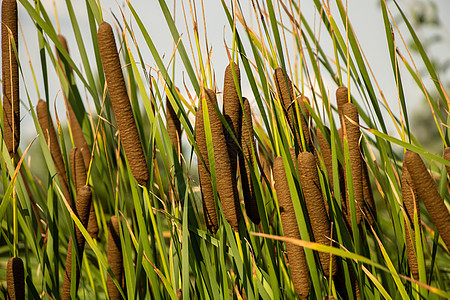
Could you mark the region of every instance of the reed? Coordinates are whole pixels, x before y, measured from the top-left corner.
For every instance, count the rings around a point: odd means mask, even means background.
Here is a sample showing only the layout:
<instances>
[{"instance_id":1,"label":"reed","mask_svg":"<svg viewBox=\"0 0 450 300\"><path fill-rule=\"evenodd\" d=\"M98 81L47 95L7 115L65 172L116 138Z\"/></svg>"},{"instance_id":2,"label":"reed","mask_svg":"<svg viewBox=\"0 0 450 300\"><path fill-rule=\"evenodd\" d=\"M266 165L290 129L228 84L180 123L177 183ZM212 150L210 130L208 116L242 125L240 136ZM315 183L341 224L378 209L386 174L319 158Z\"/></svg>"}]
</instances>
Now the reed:
<instances>
[{"instance_id":1,"label":"reed","mask_svg":"<svg viewBox=\"0 0 450 300\"><path fill-rule=\"evenodd\" d=\"M205 133L202 100L206 98L206 93L204 93L200 99L196 114L195 123L195 140L201 156L197 158L198 162L198 171L200 182L203 211L206 226L211 232L216 233L218 226L217 213L214 199L214 195L209 168L208 152Z\"/></svg>"},{"instance_id":2,"label":"reed","mask_svg":"<svg viewBox=\"0 0 450 300\"><path fill-rule=\"evenodd\" d=\"M419 270L416 252L415 249L416 242L415 241L415 230L420 230L420 228L415 228L414 217L414 212L417 212L419 226L421 225L418 197L416 190L413 185L411 177L405 164L403 164L402 173L401 185L402 189L402 197L404 208L406 213L406 217L404 221L405 225L405 230L406 246L408 262L409 267L414 279L419 280ZM411 230L410 232L409 227Z\"/></svg>"},{"instance_id":3,"label":"reed","mask_svg":"<svg viewBox=\"0 0 450 300\"><path fill-rule=\"evenodd\" d=\"M417 153L407 150L405 154L404 162L406 165L411 177L413 184L424 203L431 218L444 242L449 249L450 247L450 214L443 200L440 195L436 186L422 159Z\"/></svg>"},{"instance_id":4,"label":"reed","mask_svg":"<svg viewBox=\"0 0 450 300\"><path fill-rule=\"evenodd\" d=\"M25 300L25 287L24 270L24 266L21 258L16 257L12 257L8 260L6 273L7 285L7 299L14 300Z\"/></svg>"},{"instance_id":5,"label":"reed","mask_svg":"<svg viewBox=\"0 0 450 300\"><path fill-rule=\"evenodd\" d=\"M287 237L297 239L301 239L293 206L284 166L282 157L276 157L274 161L273 172L275 182L275 186L283 231L284 236ZM300 297L304 299L308 297L310 290L310 280L303 247L290 243L286 243L286 249L291 272L292 280L295 290Z\"/></svg>"},{"instance_id":6,"label":"reed","mask_svg":"<svg viewBox=\"0 0 450 300\"><path fill-rule=\"evenodd\" d=\"M303 152L298 155L298 168L300 181L303 193L314 238L317 243L329 246L331 243L331 226L324 203L322 192L320 188L320 182L314 155L308 152ZM319 256L323 271L325 276L329 277L330 273L329 267L330 265L330 253L320 252ZM337 269L336 259L333 260L331 275L336 275Z\"/></svg>"},{"instance_id":7,"label":"reed","mask_svg":"<svg viewBox=\"0 0 450 300\"><path fill-rule=\"evenodd\" d=\"M241 144L243 152L239 157L240 174L245 205L247 214L253 223L258 224L260 223L260 218L253 183L251 177L251 173L254 168L254 162L252 152L252 146L254 151L256 151L256 146L253 132L252 111L248 99L243 98L244 116L241 123L242 124L241 133Z\"/></svg>"},{"instance_id":8,"label":"reed","mask_svg":"<svg viewBox=\"0 0 450 300\"><path fill-rule=\"evenodd\" d=\"M236 78L240 91L240 70L237 64L233 62L226 67L224 78L223 101L223 115L238 141L240 140L242 121L242 110L238 92L234 79L233 72L233 68L235 73ZM225 136L228 146L229 159L231 164L233 174L236 174L237 168L237 160L239 148L228 131L225 128Z\"/></svg>"},{"instance_id":9,"label":"reed","mask_svg":"<svg viewBox=\"0 0 450 300\"><path fill-rule=\"evenodd\" d=\"M359 120L359 115L356 106L351 103L344 104L342 109L343 113L344 129L343 133L348 142L348 153L349 157L348 160L350 164L352 178L351 178L353 186L353 193L355 205L357 224L360 224L362 217L362 210L364 203L363 194L362 171L362 162L359 144L360 135ZM348 215L347 213L348 223L351 224L350 207L347 202ZM347 187L347 201L349 201L348 186ZM347 186L348 179L346 179L346 184Z\"/></svg>"},{"instance_id":10,"label":"reed","mask_svg":"<svg viewBox=\"0 0 450 300\"><path fill-rule=\"evenodd\" d=\"M113 31L111 27L106 21L100 24L97 35L100 55L114 113L116 117L117 124L120 134L123 147L132 173L137 182L141 185L145 186L149 178L149 175L144 154L127 92L118 54Z\"/></svg>"},{"instance_id":11,"label":"reed","mask_svg":"<svg viewBox=\"0 0 450 300\"><path fill-rule=\"evenodd\" d=\"M66 199L69 203L73 210L74 206L73 200L71 197L68 187L68 181L63 158L61 152L59 145L57 136L50 115L48 114L47 105L45 101L39 100L36 108L37 112L38 120L42 130L56 168L56 171L59 177L63 194Z\"/></svg>"},{"instance_id":12,"label":"reed","mask_svg":"<svg viewBox=\"0 0 450 300\"><path fill-rule=\"evenodd\" d=\"M79 191L76 203L76 208L75 213L84 227L86 228L88 224L92 193L88 186L83 186ZM70 292L71 288L72 272L72 247L73 242L72 237L70 237L68 245L62 291L62 299L67 300L71 299ZM85 245L85 241L84 237L81 232L77 226L75 226L75 246L77 250L77 253L75 269L75 280L76 280L74 293L77 293L81 273L80 269Z\"/></svg>"},{"instance_id":13,"label":"reed","mask_svg":"<svg viewBox=\"0 0 450 300\"><path fill-rule=\"evenodd\" d=\"M18 16L16 0L3 0L2 3L1 21L2 65L3 106L3 122L4 128L3 137L10 155L12 158L16 154L20 141L20 112L19 89L19 75L18 62L13 47L13 40L18 53Z\"/></svg>"},{"instance_id":14,"label":"reed","mask_svg":"<svg viewBox=\"0 0 450 300\"><path fill-rule=\"evenodd\" d=\"M122 248L121 244L120 235L119 221L117 216L113 215L110 220L108 228L107 258L108 263L118 283L122 285L123 274L124 276L123 259ZM122 299L122 297L119 290L115 284L112 278L108 272L107 277L107 287L109 298L111 300L118 300Z\"/></svg>"}]
</instances>

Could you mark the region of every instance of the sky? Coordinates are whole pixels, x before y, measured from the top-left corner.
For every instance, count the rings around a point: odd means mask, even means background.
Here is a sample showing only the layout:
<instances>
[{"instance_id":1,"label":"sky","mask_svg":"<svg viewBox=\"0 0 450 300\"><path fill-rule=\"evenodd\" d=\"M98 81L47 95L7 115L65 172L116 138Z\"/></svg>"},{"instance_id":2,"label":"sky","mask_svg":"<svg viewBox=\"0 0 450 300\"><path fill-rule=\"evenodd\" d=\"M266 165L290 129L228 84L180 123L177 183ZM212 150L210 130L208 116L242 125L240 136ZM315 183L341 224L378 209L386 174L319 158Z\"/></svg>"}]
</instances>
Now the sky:
<instances>
[{"instance_id":1,"label":"sky","mask_svg":"<svg viewBox=\"0 0 450 300\"><path fill-rule=\"evenodd\" d=\"M371 0L348 0L349 17L364 52L381 89L394 113L398 113L397 94L389 58L379 1ZM28 61L31 60L36 77L36 81L42 97L43 87L39 56L37 34L35 27L24 8L19 3L19 19L23 34L19 33L19 44L21 63L26 84L21 82L21 100L27 102L27 91L33 104L37 104L38 97ZM223 87L223 74L228 62L224 41L230 46L232 36L220 1L204 0L204 9L208 39L208 46L212 48L212 58L218 90ZM131 0L130 2L138 12L166 65L172 55L173 41L165 21L158 1ZM70 19L67 12L65 0L45 0L41 1L56 28L55 10L57 13L60 31L67 39L71 56L81 69L81 60L78 53ZM442 61L450 58L450 34L450 19L444 13L450 11L450 1L441 0L435 1L440 20L443 24L444 40L430 50L432 56L441 57ZM120 9L122 7L126 20L132 19L124 1L99 0L102 7L104 20L112 24L115 22L114 15L121 20ZM50 71L50 84L49 99L56 107L61 120L65 112L59 82L54 71ZM88 33L88 23L84 1L72 1L82 33L86 34L85 45L87 50L92 49ZM311 1L301 0L301 9L304 15L316 32L323 29L318 14ZM22 139L29 142L36 134L30 114L22 107ZM186 48L189 52L188 39L182 11L182 1L176 0L176 22ZM412 109L421 99L420 92L408 75L409 80L404 81L407 98L411 100ZM415 13L425 11L418 0L400 1L409 16ZM137 34L137 40L144 55L147 64L154 66L154 61L141 35ZM325 33L320 35L320 42L326 52L332 55L332 45ZM183 75L181 61L177 56L176 61L177 84L182 84ZM252 95L247 82L243 79L243 95ZM434 34L432 30L425 27L424 32L418 32L421 37L427 37ZM330 95L334 95L335 84L326 78ZM241 1L245 14L250 12L249 1ZM200 9L201 0L196 0L198 15L202 13ZM189 12L188 1L184 0L185 10ZM168 7L173 8L173 1L167 1ZM404 26L399 25L403 33L407 36ZM331 4L332 9L337 15L336 6ZM443 75L449 83L449 73ZM202 36L202 24L198 26ZM399 44L401 39L397 35L396 39ZM394 126L389 129L394 134ZM29 52L25 51L25 42ZM137 27L134 23L134 28L138 31ZM425 78L431 83L430 78Z\"/></svg>"}]
</instances>

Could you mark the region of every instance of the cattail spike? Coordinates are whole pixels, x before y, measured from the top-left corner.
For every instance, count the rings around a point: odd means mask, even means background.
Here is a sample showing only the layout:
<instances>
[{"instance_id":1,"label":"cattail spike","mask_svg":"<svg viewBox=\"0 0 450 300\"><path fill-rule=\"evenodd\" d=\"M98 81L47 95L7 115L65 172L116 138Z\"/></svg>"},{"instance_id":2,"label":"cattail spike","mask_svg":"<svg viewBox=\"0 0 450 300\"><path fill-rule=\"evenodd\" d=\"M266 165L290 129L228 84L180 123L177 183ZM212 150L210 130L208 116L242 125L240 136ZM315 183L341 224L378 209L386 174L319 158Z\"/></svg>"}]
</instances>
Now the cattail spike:
<instances>
[{"instance_id":1,"label":"cattail spike","mask_svg":"<svg viewBox=\"0 0 450 300\"><path fill-rule=\"evenodd\" d=\"M100 55L110 96L113 109L116 119L122 142L123 147L129 163L132 174L139 184L145 186L149 178L149 175L145 158L132 110L129 98L127 92L118 54L114 36L111 26L104 21L99 27L97 35Z\"/></svg>"},{"instance_id":2,"label":"cattail spike","mask_svg":"<svg viewBox=\"0 0 450 300\"><path fill-rule=\"evenodd\" d=\"M256 146L253 133L253 128L251 108L249 102L246 98L243 98L244 102L244 115L242 120L241 137L241 145L243 150L243 154L239 158L240 173L241 177L244 200L248 217L256 224L260 224L260 218L253 183L251 177L251 173L254 168L254 164L252 152L252 146L254 151L256 151Z\"/></svg>"},{"instance_id":3,"label":"cattail spike","mask_svg":"<svg viewBox=\"0 0 450 300\"><path fill-rule=\"evenodd\" d=\"M273 170L277 197L280 210L282 227L284 236L287 237L297 239L301 239L293 206L284 166L282 157L277 157L274 161ZM300 297L305 299L308 297L310 290L310 280L303 247L290 243L286 243L286 249L293 282L295 290Z\"/></svg>"},{"instance_id":4,"label":"cattail spike","mask_svg":"<svg viewBox=\"0 0 450 300\"><path fill-rule=\"evenodd\" d=\"M170 139L176 151L177 156L178 158L181 152L181 124L179 119L167 96L166 98L166 106L167 124L167 128L169 136Z\"/></svg>"},{"instance_id":5,"label":"cattail spike","mask_svg":"<svg viewBox=\"0 0 450 300\"><path fill-rule=\"evenodd\" d=\"M20 113L19 90L19 74L18 63L13 46L13 41L18 52L18 16L16 0L3 0L2 3L1 21L2 65L3 106L4 139L10 156L13 157L16 152L20 142Z\"/></svg>"},{"instance_id":6,"label":"cattail spike","mask_svg":"<svg viewBox=\"0 0 450 300\"><path fill-rule=\"evenodd\" d=\"M439 193L431 176L421 158L417 153L407 150L405 156L404 161L410 174L413 184L424 203L430 216L443 240L447 247L450 248L450 214L444 202Z\"/></svg>"},{"instance_id":7,"label":"cattail spike","mask_svg":"<svg viewBox=\"0 0 450 300\"><path fill-rule=\"evenodd\" d=\"M8 260L7 267L7 299L14 300L25 300L25 287L24 272L24 268L23 263L21 259L17 257L12 257Z\"/></svg>"},{"instance_id":8,"label":"cattail spike","mask_svg":"<svg viewBox=\"0 0 450 300\"><path fill-rule=\"evenodd\" d=\"M450 161L450 147L447 147L444 152L444 158L445 160ZM447 169L448 176L450 176L450 166L446 166L446 171Z\"/></svg>"},{"instance_id":9,"label":"cattail spike","mask_svg":"<svg viewBox=\"0 0 450 300\"><path fill-rule=\"evenodd\" d=\"M123 259L121 243L120 239L119 222L117 216L112 216L108 228L107 260L110 267L113 273L119 284L122 284L122 280L124 272L123 265ZM123 299L117 287L109 274L107 274L107 287L109 299L114 300L118 300Z\"/></svg>"}]
</instances>

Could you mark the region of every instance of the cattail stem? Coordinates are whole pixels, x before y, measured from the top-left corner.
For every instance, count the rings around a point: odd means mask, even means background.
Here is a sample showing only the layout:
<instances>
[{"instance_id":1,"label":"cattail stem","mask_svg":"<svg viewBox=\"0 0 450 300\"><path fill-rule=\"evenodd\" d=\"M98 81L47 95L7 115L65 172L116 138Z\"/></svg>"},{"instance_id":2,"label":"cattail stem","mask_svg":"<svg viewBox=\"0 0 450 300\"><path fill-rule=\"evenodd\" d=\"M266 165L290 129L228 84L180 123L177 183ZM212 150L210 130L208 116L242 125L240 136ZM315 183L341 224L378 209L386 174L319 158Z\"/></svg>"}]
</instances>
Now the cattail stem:
<instances>
[{"instance_id":1,"label":"cattail stem","mask_svg":"<svg viewBox=\"0 0 450 300\"><path fill-rule=\"evenodd\" d=\"M278 203L280 210L282 227L284 236L296 239L301 239L293 206L284 166L282 157L277 157L274 161L273 172ZM295 245L291 243L286 243L286 247L293 283L295 290L301 298L307 298L310 291L310 280L303 247Z\"/></svg>"},{"instance_id":2,"label":"cattail stem","mask_svg":"<svg viewBox=\"0 0 450 300\"><path fill-rule=\"evenodd\" d=\"M147 166L144 154L127 92L118 54L114 36L111 26L104 21L99 27L97 35L100 55L110 96L113 109L116 119L122 142L123 147L129 163L131 171L138 183L145 186L149 178Z\"/></svg>"},{"instance_id":3,"label":"cattail stem","mask_svg":"<svg viewBox=\"0 0 450 300\"><path fill-rule=\"evenodd\" d=\"M259 212L253 184L251 177L251 173L254 168L254 163L252 151L256 151L256 146L253 133L253 128L251 108L249 102L246 98L243 98L244 112L244 117L242 121L241 136L241 144L243 152L239 159L240 174L246 210L248 216L254 224L259 224L260 220Z\"/></svg>"},{"instance_id":4,"label":"cattail stem","mask_svg":"<svg viewBox=\"0 0 450 300\"><path fill-rule=\"evenodd\" d=\"M119 227L119 222L117 216L112 216L108 228L107 260L110 267L119 285L121 285L124 271L123 268L123 259ZM112 300L118 300L122 299L122 297L119 290L115 284L111 276L107 273L107 287L109 298Z\"/></svg>"},{"instance_id":5,"label":"cattail stem","mask_svg":"<svg viewBox=\"0 0 450 300\"><path fill-rule=\"evenodd\" d=\"M38 120L48 146L55 165L56 171L59 177L61 185L62 190L65 198L71 205L72 209L74 208L74 204L69 192L68 185L68 181L63 158L61 152L59 145L57 136L54 128L53 123L47 110L47 105L45 101L39 100L36 108L37 112Z\"/></svg>"},{"instance_id":6,"label":"cattail stem","mask_svg":"<svg viewBox=\"0 0 450 300\"><path fill-rule=\"evenodd\" d=\"M324 204L322 192L320 188L320 182L314 155L308 152L299 153L298 160L298 168L300 177L300 181L305 201L314 238L316 242L325 245L330 245L331 231L331 227ZM324 252L320 252L319 255L324 274L327 278L330 274L329 266L330 264L330 255ZM336 260L333 259L332 277L336 274Z\"/></svg>"},{"instance_id":7,"label":"cattail stem","mask_svg":"<svg viewBox=\"0 0 450 300\"><path fill-rule=\"evenodd\" d=\"M10 156L13 157L17 150L20 140L20 113L19 90L19 76L18 63L13 46L13 41L18 52L18 17L16 0L3 0L2 3L1 21L2 55L2 75L3 97L3 107L4 139Z\"/></svg>"},{"instance_id":8,"label":"cattail stem","mask_svg":"<svg viewBox=\"0 0 450 300\"><path fill-rule=\"evenodd\" d=\"M25 300L25 287L24 272L24 268L23 263L21 259L17 257L12 257L8 260L7 267L7 299L16 300Z\"/></svg>"},{"instance_id":9,"label":"cattail stem","mask_svg":"<svg viewBox=\"0 0 450 300\"><path fill-rule=\"evenodd\" d=\"M450 214L444 202L439 193L431 176L421 158L417 153L407 150L405 156L404 161L410 174L413 184L424 203L430 216L443 240L447 247L450 248Z\"/></svg>"},{"instance_id":10,"label":"cattail stem","mask_svg":"<svg viewBox=\"0 0 450 300\"><path fill-rule=\"evenodd\" d=\"M405 223L405 228L406 246L408 262L410 269L414 279L419 280L419 273L418 262L415 249L415 231L418 230L420 231L420 223L421 225L420 217L418 197L416 190L413 185L412 180L407 168L406 164L403 164L402 173L402 198L406 214ZM414 215L415 211L417 213L418 221L419 228L415 228L414 219Z\"/></svg>"},{"instance_id":11,"label":"cattail stem","mask_svg":"<svg viewBox=\"0 0 450 300\"><path fill-rule=\"evenodd\" d=\"M90 188L84 185L79 191L76 204L76 209L75 213L78 217L83 226L86 228L88 224L91 201L92 194ZM66 266L64 276L62 292L62 300L71 299L70 294L72 275L72 246L73 242L72 237L69 240L66 261ZM76 271L75 275L76 285L75 295L78 288L80 277L80 268L84 251L85 241L84 237L81 232L77 226L75 226L75 245L77 252L75 271Z\"/></svg>"}]
</instances>

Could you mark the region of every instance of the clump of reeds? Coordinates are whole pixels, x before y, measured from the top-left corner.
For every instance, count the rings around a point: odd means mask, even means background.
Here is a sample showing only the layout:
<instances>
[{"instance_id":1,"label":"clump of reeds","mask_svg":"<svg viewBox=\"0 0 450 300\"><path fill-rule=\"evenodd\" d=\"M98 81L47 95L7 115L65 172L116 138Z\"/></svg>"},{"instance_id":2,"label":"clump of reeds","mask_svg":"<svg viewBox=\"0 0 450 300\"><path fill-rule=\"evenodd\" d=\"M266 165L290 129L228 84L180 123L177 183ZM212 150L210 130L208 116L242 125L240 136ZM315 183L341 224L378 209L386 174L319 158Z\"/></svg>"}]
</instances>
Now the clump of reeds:
<instances>
[{"instance_id":1,"label":"clump of reeds","mask_svg":"<svg viewBox=\"0 0 450 300\"><path fill-rule=\"evenodd\" d=\"M204 217L207 228L214 233L215 233L218 227L217 213L214 199L214 195L209 168L208 152L206 140L204 123L202 99L206 98L206 93L204 93L200 99L196 114L195 123L195 140L200 153L200 157L198 157L198 171L200 182L202 200Z\"/></svg>"},{"instance_id":2,"label":"clump of reeds","mask_svg":"<svg viewBox=\"0 0 450 300\"><path fill-rule=\"evenodd\" d=\"M13 46L13 41L18 52L18 17L16 0L2 0L2 6L1 19L2 67L3 104L3 119L4 129L3 136L9 153L12 158L15 154L20 143L20 112L19 89L19 74L18 63Z\"/></svg>"},{"instance_id":3,"label":"clump of reeds","mask_svg":"<svg viewBox=\"0 0 450 300\"><path fill-rule=\"evenodd\" d=\"M280 214L284 237L287 237L297 239L301 239L293 206L289 187L286 175L282 157L278 157L274 159L273 172ZM310 289L310 280L304 251L303 247L290 243L286 243L286 249L293 282L295 290L300 297L305 298L309 295Z\"/></svg>"},{"instance_id":4,"label":"clump of reeds","mask_svg":"<svg viewBox=\"0 0 450 300\"><path fill-rule=\"evenodd\" d=\"M239 157L239 161L240 173L245 205L247 214L254 224L260 224L260 218L255 193L251 176L251 171L254 167L254 162L252 152L252 146L254 151L256 151L256 146L253 133L253 126L251 108L248 99L243 98L244 113L243 115L241 133L241 145L243 152Z\"/></svg>"},{"instance_id":5,"label":"clump of reeds","mask_svg":"<svg viewBox=\"0 0 450 300\"><path fill-rule=\"evenodd\" d=\"M444 202L439 193L431 176L421 158L417 153L407 150L405 154L404 163L405 163L411 177L413 185L416 189L418 194L422 199L429 214L445 244L450 248L450 214Z\"/></svg>"},{"instance_id":6,"label":"clump of reeds","mask_svg":"<svg viewBox=\"0 0 450 300\"><path fill-rule=\"evenodd\" d=\"M343 119L343 129L344 138L346 138L348 143L348 160L350 164L352 185L353 185L353 196L355 204L356 216L357 224L360 224L362 217L362 212L361 210L364 204L363 194L362 171L362 162L359 144L360 133L359 122L359 116L358 111L355 105L351 103L347 103L342 106ZM347 213L348 223L351 224L351 219L350 206L347 202ZM349 201L349 190L347 185L347 201ZM346 186L349 179L347 177L346 182Z\"/></svg>"},{"instance_id":7,"label":"clump of reeds","mask_svg":"<svg viewBox=\"0 0 450 300\"><path fill-rule=\"evenodd\" d=\"M170 139L176 151L177 157L179 157L181 152L181 123L168 97L166 97L166 106L167 124L167 128L169 136Z\"/></svg>"},{"instance_id":8,"label":"clump of reeds","mask_svg":"<svg viewBox=\"0 0 450 300\"><path fill-rule=\"evenodd\" d=\"M66 199L73 209L74 205L68 187L68 181L63 158L61 152L59 145L57 136L51 119L47 109L47 105L45 101L39 99L36 109L39 123L44 135L44 137L50 150L51 155L55 165L56 171L59 177L63 194Z\"/></svg>"},{"instance_id":9,"label":"clump of reeds","mask_svg":"<svg viewBox=\"0 0 450 300\"><path fill-rule=\"evenodd\" d=\"M124 271L123 268L123 261L122 248L121 246L119 222L118 217L114 215L111 218L108 228L107 259L108 263L119 285L121 285ZM122 297L119 290L115 284L111 276L107 273L107 287L109 298L112 300L117 300L122 299Z\"/></svg>"},{"instance_id":10,"label":"clump of reeds","mask_svg":"<svg viewBox=\"0 0 450 300\"><path fill-rule=\"evenodd\" d=\"M116 119L122 142L123 147L129 163L132 174L139 184L145 186L149 178L149 175L145 158L132 110L129 98L127 92L118 54L113 31L111 27L107 22L103 22L99 27L97 35L100 55L109 92L113 109Z\"/></svg>"},{"instance_id":11,"label":"clump of reeds","mask_svg":"<svg viewBox=\"0 0 450 300\"><path fill-rule=\"evenodd\" d=\"M77 216L84 227L86 228L88 224L91 204L91 198L92 196L90 188L87 186L83 186L78 193L76 204L76 209L74 212ZM63 284L62 293L62 299L71 299L70 294L72 275L72 247L73 241L71 236L68 245ZM77 247L77 253L75 269L75 295L78 288L80 277L80 268L84 251L85 241L84 237L81 232L77 226L75 226L75 247Z\"/></svg>"},{"instance_id":12,"label":"clump of reeds","mask_svg":"<svg viewBox=\"0 0 450 300\"><path fill-rule=\"evenodd\" d=\"M233 62L228 65L225 71L224 79L223 100L223 115L224 117L238 141L239 141L241 133L242 114L242 110L238 92L234 79L235 77L240 90L240 70L237 64ZM228 131L224 130L226 140L228 145L228 152L233 174L235 175L237 170L237 160L239 148ZM234 68L234 74L232 73Z\"/></svg>"},{"instance_id":13,"label":"clump of reeds","mask_svg":"<svg viewBox=\"0 0 450 300\"><path fill-rule=\"evenodd\" d=\"M406 164L403 164L402 173L401 185L402 189L402 198L407 218L404 220L405 226L405 230L406 246L408 262L410 269L414 279L419 280L419 271L417 257L415 249L415 231L418 230L420 231L420 225L421 223L420 218L418 196L413 184L412 180L407 168ZM415 228L414 218L414 214L415 210L417 214L419 228Z\"/></svg>"},{"instance_id":14,"label":"clump of reeds","mask_svg":"<svg viewBox=\"0 0 450 300\"><path fill-rule=\"evenodd\" d=\"M21 259L17 257L12 257L8 260L6 273L7 281L7 299L14 300L25 300L25 287L24 272L24 268L23 263Z\"/></svg>"},{"instance_id":15,"label":"clump of reeds","mask_svg":"<svg viewBox=\"0 0 450 300\"><path fill-rule=\"evenodd\" d=\"M303 152L298 155L298 168L300 181L304 197L314 238L316 242L325 245L331 245L331 225L327 215L326 209L324 204L322 192L320 188L320 182L314 155L308 152ZM319 253L320 260L323 270L325 276L329 276L330 272L329 268L330 264L330 254L323 252ZM332 277L336 274L337 269L336 260L333 258Z\"/></svg>"}]
</instances>

